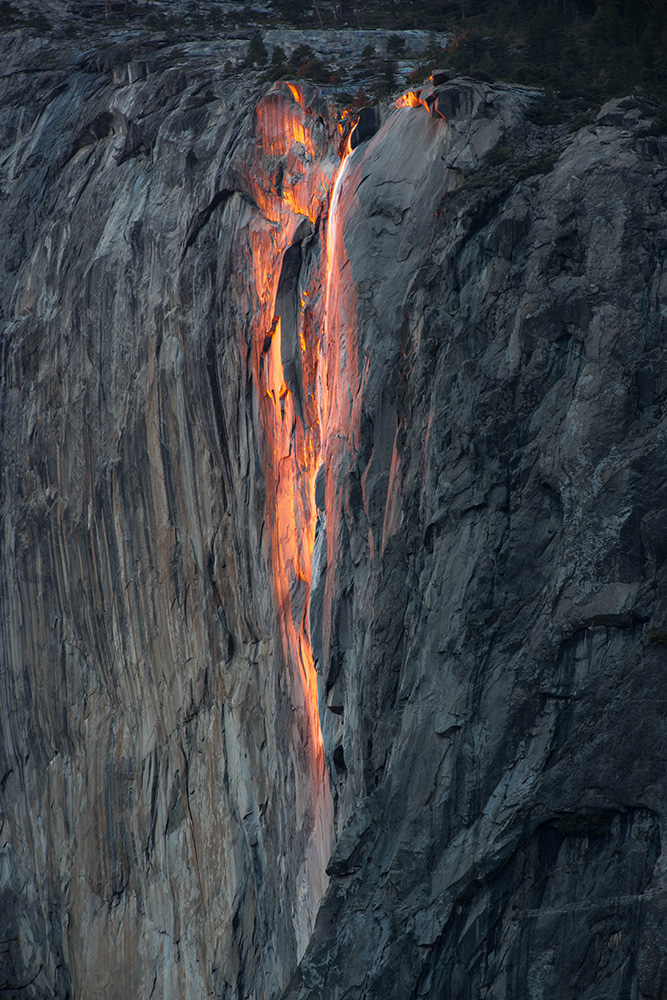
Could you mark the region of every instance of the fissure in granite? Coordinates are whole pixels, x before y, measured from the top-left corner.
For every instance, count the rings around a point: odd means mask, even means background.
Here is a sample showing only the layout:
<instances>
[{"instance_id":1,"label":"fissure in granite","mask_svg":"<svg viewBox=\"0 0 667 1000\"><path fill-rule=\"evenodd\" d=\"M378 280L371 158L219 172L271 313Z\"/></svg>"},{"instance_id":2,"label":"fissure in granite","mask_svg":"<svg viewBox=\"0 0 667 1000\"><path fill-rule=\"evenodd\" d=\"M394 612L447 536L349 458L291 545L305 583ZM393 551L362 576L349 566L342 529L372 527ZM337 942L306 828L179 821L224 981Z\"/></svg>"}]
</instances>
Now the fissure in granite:
<instances>
[{"instance_id":1,"label":"fissure in granite","mask_svg":"<svg viewBox=\"0 0 667 1000\"><path fill-rule=\"evenodd\" d=\"M664 769L665 463L665 170L661 148L620 125L544 132L526 123L523 91L461 80L422 90L365 121L327 209L339 144L325 103L309 88L280 84L268 91L195 62L134 76L82 69L64 42L57 87L37 66L28 91L12 75L3 79L2 321L1 842L2 992L35 997L416 998L659 998L665 993ZM483 181L486 153L502 142L524 169Z\"/></svg>"}]
</instances>

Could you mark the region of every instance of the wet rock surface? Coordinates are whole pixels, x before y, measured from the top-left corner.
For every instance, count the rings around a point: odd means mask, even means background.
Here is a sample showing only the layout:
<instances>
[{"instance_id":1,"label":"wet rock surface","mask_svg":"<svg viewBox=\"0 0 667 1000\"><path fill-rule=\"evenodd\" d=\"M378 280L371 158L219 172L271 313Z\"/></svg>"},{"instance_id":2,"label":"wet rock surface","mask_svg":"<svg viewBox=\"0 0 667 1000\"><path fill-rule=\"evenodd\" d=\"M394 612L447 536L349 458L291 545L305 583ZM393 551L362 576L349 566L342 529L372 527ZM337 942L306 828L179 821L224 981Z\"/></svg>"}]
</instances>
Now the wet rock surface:
<instances>
[{"instance_id":1,"label":"wet rock surface","mask_svg":"<svg viewBox=\"0 0 667 1000\"><path fill-rule=\"evenodd\" d=\"M0 994L36 997L414 998L660 997L665 993L664 752L667 478L665 453L666 171L658 140L639 136L640 116L608 107L597 125L572 135L525 122L525 93L444 77L407 104L366 120L340 178L330 227L326 215L339 140L328 104L308 88L268 87L224 70L241 42L228 37L186 43L177 61L139 39L86 47L64 35L59 53L23 28L7 49L2 105L0 496L2 522L0 592ZM308 605L327 773L314 730L306 631Z\"/></svg>"}]
</instances>

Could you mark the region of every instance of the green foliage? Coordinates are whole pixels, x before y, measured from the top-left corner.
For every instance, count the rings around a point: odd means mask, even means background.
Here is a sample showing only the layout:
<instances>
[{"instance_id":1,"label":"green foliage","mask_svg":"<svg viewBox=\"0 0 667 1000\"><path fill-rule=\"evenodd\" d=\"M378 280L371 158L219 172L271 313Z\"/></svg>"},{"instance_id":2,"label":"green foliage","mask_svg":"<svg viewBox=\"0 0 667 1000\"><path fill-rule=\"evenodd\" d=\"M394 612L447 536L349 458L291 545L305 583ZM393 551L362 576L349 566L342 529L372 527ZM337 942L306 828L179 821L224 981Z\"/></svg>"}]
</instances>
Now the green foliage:
<instances>
[{"instance_id":1,"label":"green foliage","mask_svg":"<svg viewBox=\"0 0 667 1000\"><path fill-rule=\"evenodd\" d=\"M370 106L373 102L363 86L360 86L351 102L346 106L351 108L356 111L359 111L366 107Z\"/></svg>"},{"instance_id":2,"label":"green foliage","mask_svg":"<svg viewBox=\"0 0 667 1000\"><path fill-rule=\"evenodd\" d=\"M287 58L285 52L281 45L276 45L273 51L270 65L266 74L267 79L274 81L278 80L290 74L289 68L287 64Z\"/></svg>"},{"instance_id":3,"label":"green foliage","mask_svg":"<svg viewBox=\"0 0 667 1000\"><path fill-rule=\"evenodd\" d=\"M167 56L166 58L169 65L176 66L181 64L187 60L187 52L181 47L176 46L168 50Z\"/></svg>"},{"instance_id":4,"label":"green foliage","mask_svg":"<svg viewBox=\"0 0 667 1000\"><path fill-rule=\"evenodd\" d=\"M251 37L247 54L246 55L245 64L248 68L257 65L262 66L266 64L268 60L268 53L264 44L260 30L256 29Z\"/></svg>"},{"instance_id":5,"label":"green foliage","mask_svg":"<svg viewBox=\"0 0 667 1000\"><path fill-rule=\"evenodd\" d=\"M550 173L554 166L556 161L556 155L553 153L543 153L523 163L516 165L513 172L513 176L515 180L522 180L534 176Z\"/></svg>"},{"instance_id":6,"label":"green foliage","mask_svg":"<svg viewBox=\"0 0 667 1000\"><path fill-rule=\"evenodd\" d=\"M314 12L314 8L312 2L304 3L303 0L272 0L272 6L281 19L297 27L303 26L304 21L308 22L313 18Z\"/></svg>"},{"instance_id":7,"label":"green foliage","mask_svg":"<svg viewBox=\"0 0 667 1000\"><path fill-rule=\"evenodd\" d=\"M529 107L526 113L527 119L535 124L543 126L563 124L567 116L567 105L556 97L551 89L548 89L542 99Z\"/></svg>"},{"instance_id":8,"label":"green foliage","mask_svg":"<svg viewBox=\"0 0 667 1000\"><path fill-rule=\"evenodd\" d=\"M221 29L225 27L227 20L227 16L223 11L215 7L212 8L204 13L204 20L207 27L211 29Z\"/></svg>"},{"instance_id":9,"label":"green foliage","mask_svg":"<svg viewBox=\"0 0 667 1000\"><path fill-rule=\"evenodd\" d=\"M406 41L400 36L392 33L387 40L387 52L390 57L397 59L406 52Z\"/></svg>"},{"instance_id":10,"label":"green foliage","mask_svg":"<svg viewBox=\"0 0 667 1000\"><path fill-rule=\"evenodd\" d=\"M4 0L0 4L0 27L9 27L20 21L20 11L8 0Z\"/></svg>"},{"instance_id":11,"label":"green foliage","mask_svg":"<svg viewBox=\"0 0 667 1000\"><path fill-rule=\"evenodd\" d=\"M467 176L464 183L465 188L470 190L481 189L502 189L523 180L548 173L553 169L556 161L556 155L551 149L527 160L519 158L510 147L504 144L500 144L489 151L478 168Z\"/></svg>"},{"instance_id":12,"label":"green foliage","mask_svg":"<svg viewBox=\"0 0 667 1000\"><path fill-rule=\"evenodd\" d=\"M315 53L307 44L301 44L295 48L290 59L290 66L297 69L301 66L306 64L315 58Z\"/></svg>"},{"instance_id":13,"label":"green foliage","mask_svg":"<svg viewBox=\"0 0 667 1000\"><path fill-rule=\"evenodd\" d=\"M485 159L486 164L490 166L498 166L505 163L512 158L512 151L509 147L501 143L489 151Z\"/></svg>"},{"instance_id":14,"label":"green foliage","mask_svg":"<svg viewBox=\"0 0 667 1000\"><path fill-rule=\"evenodd\" d=\"M14 27L26 27L43 34L51 30L52 26L45 16L38 12L32 12L26 15L9 0L1 0L0 5L0 29L6 29Z\"/></svg>"},{"instance_id":15,"label":"green foliage","mask_svg":"<svg viewBox=\"0 0 667 1000\"><path fill-rule=\"evenodd\" d=\"M417 83L435 67L449 67L459 74L530 85L544 89L547 95L541 106L533 111L536 124L548 125L571 121L609 98L635 93L667 107L667 0L401 0L336 0L324 5L321 0L270 0L272 13L235 4L233 12L216 4L183 5L172 11L169 5L131 0L129 12L121 17L166 34L176 42L192 30L213 31L227 24L274 24L277 19L301 27L339 27L390 28L386 61L381 60L372 44L366 46L356 67L339 67L342 85L351 90L362 82L378 96L386 96L400 81L396 81L397 62L409 56L401 29L416 28L430 31L430 42L413 79ZM332 78L329 68L309 50L295 62L284 57L269 60L259 28L250 39L245 66L263 68L270 79L293 73L326 83ZM0 0L0 28L27 27L43 33L50 28L42 16L25 13L19 0ZM113 0L116 12L124 8L124 0ZM656 130L664 131L665 125L656 117ZM54 27L64 31L73 30L54 21ZM577 98L582 102L575 110L571 104ZM581 116L572 127L585 120Z\"/></svg>"},{"instance_id":16,"label":"green foliage","mask_svg":"<svg viewBox=\"0 0 667 1000\"><path fill-rule=\"evenodd\" d=\"M336 96L336 101L338 105L342 108L347 108L351 106L354 99L354 95L347 91L339 91Z\"/></svg>"},{"instance_id":17,"label":"green foliage","mask_svg":"<svg viewBox=\"0 0 667 1000\"><path fill-rule=\"evenodd\" d=\"M434 67L421 61L407 76L406 81L409 85L421 84L426 80Z\"/></svg>"},{"instance_id":18,"label":"green foliage","mask_svg":"<svg viewBox=\"0 0 667 1000\"><path fill-rule=\"evenodd\" d=\"M296 47L288 62L285 62L285 53L278 45L274 51L271 67L267 75L271 79L279 79L286 76L292 76L306 79L319 83L326 83L333 82L333 71L328 65L324 63L308 45L303 44Z\"/></svg>"},{"instance_id":19,"label":"green foliage","mask_svg":"<svg viewBox=\"0 0 667 1000\"><path fill-rule=\"evenodd\" d=\"M373 95L377 100L381 99L391 93L394 89L396 81L394 63L390 58L385 60L376 60L373 64L372 68L371 91Z\"/></svg>"},{"instance_id":20,"label":"green foliage","mask_svg":"<svg viewBox=\"0 0 667 1000\"><path fill-rule=\"evenodd\" d=\"M569 123L569 131L574 133L585 127L594 123L594 115L589 111L585 112L581 112L573 116Z\"/></svg>"},{"instance_id":21,"label":"green foliage","mask_svg":"<svg viewBox=\"0 0 667 1000\"><path fill-rule=\"evenodd\" d=\"M314 58L307 63L301 70L300 75L316 83L326 83L331 82L332 74L331 67L318 58Z\"/></svg>"},{"instance_id":22,"label":"green foliage","mask_svg":"<svg viewBox=\"0 0 667 1000\"><path fill-rule=\"evenodd\" d=\"M548 88L564 101L580 97L598 105L610 97L632 92L640 88L655 97L667 98L667 3L663 0L465 0L465 19L461 3L436 0L407 0L399 19L401 27L427 27L449 32L448 46L438 61L460 74L491 80L503 80ZM392 9L391 0L382 0L388 16Z\"/></svg>"}]
</instances>

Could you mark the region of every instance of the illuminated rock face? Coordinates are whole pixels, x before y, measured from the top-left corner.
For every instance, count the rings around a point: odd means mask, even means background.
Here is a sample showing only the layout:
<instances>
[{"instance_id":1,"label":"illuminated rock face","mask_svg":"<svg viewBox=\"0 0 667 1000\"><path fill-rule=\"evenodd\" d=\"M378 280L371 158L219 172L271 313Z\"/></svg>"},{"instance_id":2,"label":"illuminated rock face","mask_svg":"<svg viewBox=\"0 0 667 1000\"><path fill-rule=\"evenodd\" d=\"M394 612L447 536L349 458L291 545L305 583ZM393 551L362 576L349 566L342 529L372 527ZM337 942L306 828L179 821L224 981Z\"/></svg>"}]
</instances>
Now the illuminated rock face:
<instances>
[{"instance_id":1,"label":"illuminated rock face","mask_svg":"<svg viewBox=\"0 0 667 1000\"><path fill-rule=\"evenodd\" d=\"M615 128L552 135L554 170L484 187L475 168L501 140L518 158L544 168L540 142L514 92L457 80L387 110L339 170L338 137L327 103L307 88L220 77L217 61L186 44L186 64L144 73L82 70L64 42L48 74L37 46L7 54L35 73L4 77L2 241L0 685L0 994L87 998L510 998L662 995L664 885L660 858L665 796L662 736L665 611L664 280L663 167L636 155L632 137Z\"/></svg>"},{"instance_id":2,"label":"illuminated rock face","mask_svg":"<svg viewBox=\"0 0 667 1000\"><path fill-rule=\"evenodd\" d=\"M320 287L318 217L325 216L331 173L338 165L329 122L287 86L261 100L239 80L218 81L215 65L169 84L169 72L114 89L110 75L93 75L65 67L62 87L35 73L31 105L21 92L5 95L3 133L16 148L5 165L3 337L2 453L1 716L2 843L0 992L30 983L26 996L149 998L274 996L287 980L307 944L327 876L332 820L307 622L308 587L315 520L312 486L319 446L315 366L318 333L293 295ZM196 94L216 86L219 99L201 104ZM310 274L300 288L290 270ZM140 137L124 158L129 133Z\"/></svg>"}]
</instances>

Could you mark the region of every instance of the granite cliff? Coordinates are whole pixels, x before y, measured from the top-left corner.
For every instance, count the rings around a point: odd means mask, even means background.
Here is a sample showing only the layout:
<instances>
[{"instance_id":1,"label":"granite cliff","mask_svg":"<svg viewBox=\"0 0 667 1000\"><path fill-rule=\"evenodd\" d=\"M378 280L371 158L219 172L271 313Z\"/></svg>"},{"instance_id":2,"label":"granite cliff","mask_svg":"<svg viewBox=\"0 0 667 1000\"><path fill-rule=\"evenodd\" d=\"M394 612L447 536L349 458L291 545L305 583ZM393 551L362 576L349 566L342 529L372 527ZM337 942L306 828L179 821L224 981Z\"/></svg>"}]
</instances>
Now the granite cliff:
<instances>
[{"instance_id":1,"label":"granite cliff","mask_svg":"<svg viewBox=\"0 0 667 1000\"><path fill-rule=\"evenodd\" d=\"M525 118L532 95L508 87L444 79L376 112L338 122L332 104L308 85L268 84L229 68L239 44L210 37L156 50L143 35L86 48L63 33L59 47L18 31L7 36L0 116L2 142L0 422L0 804L0 995L30 998L453 998L457 999L665 997L665 717L667 652L666 149L643 132L639 111L615 104L582 131L537 127Z\"/></svg>"}]
</instances>

